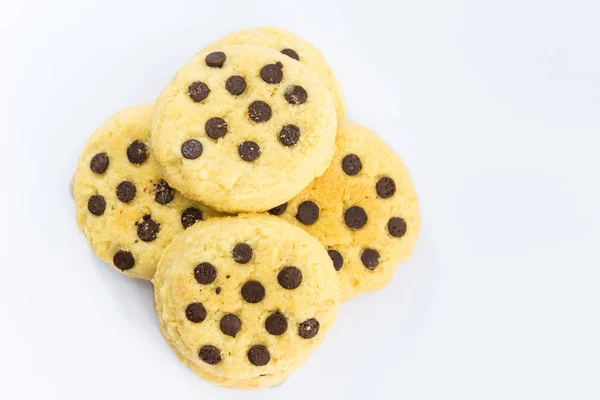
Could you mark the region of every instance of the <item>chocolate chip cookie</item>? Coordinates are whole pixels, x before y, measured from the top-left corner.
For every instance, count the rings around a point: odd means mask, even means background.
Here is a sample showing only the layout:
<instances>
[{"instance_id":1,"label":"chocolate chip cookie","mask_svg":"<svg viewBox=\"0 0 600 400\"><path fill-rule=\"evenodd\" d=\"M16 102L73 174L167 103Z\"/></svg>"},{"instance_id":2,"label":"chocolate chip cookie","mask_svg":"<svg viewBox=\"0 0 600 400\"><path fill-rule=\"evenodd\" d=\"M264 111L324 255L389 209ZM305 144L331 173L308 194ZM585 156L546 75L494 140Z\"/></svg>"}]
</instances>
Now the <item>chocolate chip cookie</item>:
<instances>
[{"instance_id":1,"label":"chocolate chip cookie","mask_svg":"<svg viewBox=\"0 0 600 400\"><path fill-rule=\"evenodd\" d=\"M87 237L93 249L101 258L126 275L144 279L152 279L162 251L175 235L198 222L219 213L197 202L186 199L163 178L150 146L150 127L154 105L141 105L126 109L109 118L94 134L85 146L73 183L73 192L76 203L77 222Z\"/></svg>"},{"instance_id":2,"label":"chocolate chip cookie","mask_svg":"<svg viewBox=\"0 0 600 400\"><path fill-rule=\"evenodd\" d=\"M246 45L242 46L224 46L203 51L179 71L158 99L152 130L152 147L169 183L187 196L220 210L229 212L264 211L290 199L326 170L333 154L337 122L333 99L314 72L281 52L259 46Z\"/></svg>"},{"instance_id":3,"label":"chocolate chip cookie","mask_svg":"<svg viewBox=\"0 0 600 400\"><path fill-rule=\"evenodd\" d=\"M292 200L273 208L269 212L301 227L319 239L327 248L333 267L339 276L342 302L362 292L379 290L390 282L399 264L409 259L417 242L420 226L420 215L417 195L407 170L401 158L384 141L371 131L355 123L347 121L340 123L336 141L337 149L329 169Z\"/></svg>"},{"instance_id":4,"label":"chocolate chip cookie","mask_svg":"<svg viewBox=\"0 0 600 400\"><path fill-rule=\"evenodd\" d=\"M181 359L200 375L213 382L224 386L256 388L275 385L283 380L307 360L310 355L322 342L338 313L339 293L338 280L326 250L316 239L300 229L280 219L267 215L242 215L235 217L214 218L191 228L176 238L166 250L155 277L155 295L157 312L165 338Z\"/></svg>"}]
</instances>

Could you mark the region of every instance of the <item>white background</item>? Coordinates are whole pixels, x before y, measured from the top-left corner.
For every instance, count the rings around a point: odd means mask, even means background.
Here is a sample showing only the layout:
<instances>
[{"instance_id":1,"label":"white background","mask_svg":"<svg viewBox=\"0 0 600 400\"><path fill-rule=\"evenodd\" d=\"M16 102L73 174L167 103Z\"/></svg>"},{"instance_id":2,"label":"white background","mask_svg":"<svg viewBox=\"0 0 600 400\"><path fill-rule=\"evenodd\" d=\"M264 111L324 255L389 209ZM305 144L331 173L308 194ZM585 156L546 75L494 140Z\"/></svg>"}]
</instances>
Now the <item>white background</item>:
<instances>
[{"instance_id":1,"label":"white background","mask_svg":"<svg viewBox=\"0 0 600 400\"><path fill-rule=\"evenodd\" d=\"M0 92L2 271L0 278L0 399L376 399L599 399L600 390L600 6L597 1L508 0L498 1L264 1L36 1L3 1L0 12ZM423 217L422 235L413 259L401 267L387 290L344 304L337 324L310 362L280 387L256 392L229 391L205 382L180 365L161 337L153 310L152 284L123 277L97 259L76 227L69 185L78 157L89 135L111 114L124 107L154 100L177 69L203 46L234 30L256 25L275 25L292 30L320 47L336 71L346 95L352 119L380 133L405 158L420 195Z\"/></svg>"}]
</instances>

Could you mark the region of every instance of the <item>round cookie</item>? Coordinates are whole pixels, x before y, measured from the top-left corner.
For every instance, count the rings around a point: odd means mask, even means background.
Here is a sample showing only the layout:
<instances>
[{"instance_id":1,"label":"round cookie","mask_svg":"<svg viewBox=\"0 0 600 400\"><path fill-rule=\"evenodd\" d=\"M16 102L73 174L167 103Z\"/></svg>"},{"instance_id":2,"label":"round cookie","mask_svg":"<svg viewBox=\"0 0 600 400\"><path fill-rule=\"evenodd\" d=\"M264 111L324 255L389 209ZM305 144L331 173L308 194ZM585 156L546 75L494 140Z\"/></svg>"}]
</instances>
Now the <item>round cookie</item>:
<instances>
[{"instance_id":1,"label":"round cookie","mask_svg":"<svg viewBox=\"0 0 600 400\"><path fill-rule=\"evenodd\" d=\"M304 64L316 72L321 80L331 93L335 102L338 120L343 121L346 117L346 106L342 90L332 69L327 62L322 53L311 44L293 33L283 29L272 27L258 27L254 28L250 28L230 33L211 47L216 47L226 45L238 45L247 44L258 45L274 49Z\"/></svg>"},{"instance_id":2,"label":"round cookie","mask_svg":"<svg viewBox=\"0 0 600 400\"><path fill-rule=\"evenodd\" d=\"M407 170L401 158L375 133L355 123L347 121L340 123L336 141L337 149L329 169L292 200L269 211L301 227L316 237L326 246L340 280L341 301L346 301L363 291L375 291L381 289L391 281L399 263L409 260L417 241L420 227L420 215L417 195Z\"/></svg>"},{"instance_id":3,"label":"round cookie","mask_svg":"<svg viewBox=\"0 0 600 400\"><path fill-rule=\"evenodd\" d=\"M87 237L96 254L124 274L137 278L152 279L162 251L175 235L199 221L220 214L199 203L186 199L162 178L159 166L149 146L153 105L141 105L126 109L109 118L89 139L81 156L73 184L78 224Z\"/></svg>"},{"instance_id":4,"label":"round cookie","mask_svg":"<svg viewBox=\"0 0 600 400\"><path fill-rule=\"evenodd\" d=\"M166 250L161 260L154 280L156 307L163 334L180 359L202 377L218 385L241 388L258 388L272 386L281 382L305 362L326 336L338 313L339 297L338 281L327 252L317 240L302 230L280 219L267 215L242 215L235 217L215 218L193 227L175 239Z\"/></svg>"},{"instance_id":5,"label":"round cookie","mask_svg":"<svg viewBox=\"0 0 600 400\"><path fill-rule=\"evenodd\" d=\"M152 147L169 183L189 197L221 210L229 212L264 211L290 199L326 170L333 154L337 123L333 101L329 93L310 69L285 55L268 48L249 46L225 46L216 51L203 51L179 71L158 99L152 130Z\"/></svg>"}]
</instances>

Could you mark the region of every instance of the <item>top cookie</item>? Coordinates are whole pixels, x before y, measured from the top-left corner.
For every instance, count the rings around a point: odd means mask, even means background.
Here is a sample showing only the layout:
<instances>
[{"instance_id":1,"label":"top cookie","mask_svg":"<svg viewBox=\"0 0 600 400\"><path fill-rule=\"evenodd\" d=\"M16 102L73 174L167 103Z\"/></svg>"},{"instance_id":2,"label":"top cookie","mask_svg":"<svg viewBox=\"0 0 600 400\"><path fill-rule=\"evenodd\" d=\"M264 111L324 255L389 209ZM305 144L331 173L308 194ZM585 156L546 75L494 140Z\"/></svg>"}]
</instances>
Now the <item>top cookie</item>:
<instances>
[{"instance_id":1,"label":"top cookie","mask_svg":"<svg viewBox=\"0 0 600 400\"><path fill-rule=\"evenodd\" d=\"M344 121L339 127L336 142L337 149L329 169L291 201L269 211L300 226L320 240L327 248L340 280L341 300L347 301L361 292L379 290L391 281L399 263L409 260L418 239L420 227L420 215L417 195L409 174L401 158L375 133L355 123Z\"/></svg>"},{"instance_id":2,"label":"top cookie","mask_svg":"<svg viewBox=\"0 0 600 400\"><path fill-rule=\"evenodd\" d=\"M326 170L333 154L337 122L334 103L330 94L310 69L282 53L263 47L246 45L242 46L223 46L217 51L202 51L178 72L157 100L152 130L152 147L169 183L189 197L221 210L229 212L264 211L290 199Z\"/></svg>"},{"instance_id":3,"label":"top cookie","mask_svg":"<svg viewBox=\"0 0 600 400\"><path fill-rule=\"evenodd\" d=\"M103 259L125 274L137 278L152 279L163 250L176 234L198 222L218 213L203 205L185 198L171 187L162 177L159 166L149 146L153 105L142 105L126 109L109 118L90 138L80 158L79 165L73 183L73 192L76 202L77 222L87 237L94 251Z\"/></svg>"},{"instance_id":4,"label":"top cookie","mask_svg":"<svg viewBox=\"0 0 600 400\"><path fill-rule=\"evenodd\" d=\"M258 27L237 31L229 34L216 43L214 46L232 45L249 44L258 45L271 48L299 61L307 66L317 73L324 84L330 91L333 97L336 107L337 114L340 121L346 119L346 106L341 88L334 73L322 53L311 44L291 32L283 29L272 27Z\"/></svg>"}]
</instances>

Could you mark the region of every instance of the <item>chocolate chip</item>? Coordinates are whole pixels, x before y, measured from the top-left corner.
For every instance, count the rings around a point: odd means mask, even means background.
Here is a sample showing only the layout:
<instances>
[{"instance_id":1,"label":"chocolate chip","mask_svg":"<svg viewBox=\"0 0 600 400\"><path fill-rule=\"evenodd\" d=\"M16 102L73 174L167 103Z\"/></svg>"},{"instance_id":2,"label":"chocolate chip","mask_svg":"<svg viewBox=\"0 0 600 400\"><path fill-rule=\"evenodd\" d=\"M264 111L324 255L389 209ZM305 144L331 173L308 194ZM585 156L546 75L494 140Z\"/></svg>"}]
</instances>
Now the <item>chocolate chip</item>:
<instances>
[{"instance_id":1,"label":"chocolate chip","mask_svg":"<svg viewBox=\"0 0 600 400\"><path fill-rule=\"evenodd\" d=\"M345 215L345 222L348 227L352 229L359 229L366 225L368 218L366 213L362 207L356 206L352 206L346 210Z\"/></svg>"},{"instance_id":2,"label":"chocolate chip","mask_svg":"<svg viewBox=\"0 0 600 400\"><path fill-rule=\"evenodd\" d=\"M311 201L305 201L299 205L296 217L297 220L306 225L311 225L315 223L319 218L320 210L317 204Z\"/></svg>"},{"instance_id":3,"label":"chocolate chip","mask_svg":"<svg viewBox=\"0 0 600 400\"><path fill-rule=\"evenodd\" d=\"M363 264L367 269L372 270L373 270L379 265L380 255L378 251L373 249L365 249L362 254L361 256L361 260Z\"/></svg>"},{"instance_id":4,"label":"chocolate chip","mask_svg":"<svg viewBox=\"0 0 600 400\"><path fill-rule=\"evenodd\" d=\"M236 337L237 333L241 330L241 321L236 315L232 314L227 314L221 319L220 324L220 329L222 333L228 336Z\"/></svg>"},{"instance_id":5,"label":"chocolate chip","mask_svg":"<svg viewBox=\"0 0 600 400\"><path fill-rule=\"evenodd\" d=\"M123 271L131 269L135 266L135 259L131 252L122 250L118 250L115 254L113 258L113 262L115 266L119 269Z\"/></svg>"},{"instance_id":6,"label":"chocolate chip","mask_svg":"<svg viewBox=\"0 0 600 400\"><path fill-rule=\"evenodd\" d=\"M208 54L205 58L205 63L210 67L212 67L221 68L226 60L226 54L220 51L216 51L218 52L212 52Z\"/></svg>"},{"instance_id":7,"label":"chocolate chip","mask_svg":"<svg viewBox=\"0 0 600 400\"><path fill-rule=\"evenodd\" d=\"M210 345L202 347L199 352L199 356L202 361L210 365L218 365L221 361L221 357L220 350L214 346Z\"/></svg>"},{"instance_id":8,"label":"chocolate chip","mask_svg":"<svg viewBox=\"0 0 600 400\"><path fill-rule=\"evenodd\" d=\"M117 186L116 193L118 199L123 202L128 203L134 199L136 195L136 187L132 182L128 181L123 181Z\"/></svg>"},{"instance_id":9,"label":"chocolate chip","mask_svg":"<svg viewBox=\"0 0 600 400\"><path fill-rule=\"evenodd\" d=\"M342 161L342 168L344 172L348 175L353 176L358 174L362 169L362 163L360 159L357 155L353 154L347 154Z\"/></svg>"},{"instance_id":10,"label":"chocolate chip","mask_svg":"<svg viewBox=\"0 0 600 400\"><path fill-rule=\"evenodd\" d=\"M235 95L239 95L243 93L247 87L245 79L241 76L237 75L236 75L229 77L226 82L226 88L231 94Z\"/></svg>"},{"instance_id":11,"label":"chocolate chip","mask_svg":"<svg viewBox=\"0 0 600 400\"><path fill-rule=\"evenodd\" d=\"M268 317L265 322L265 328L269 334L279 336L286 332L288 325L287 319L279 312L275 312Z\"/></svg>"},{"instance_id":12,"label":"chocolate chip","mask_svg":"<svg viewBox=\"0 0 600 400\"><path fill-rule=\"evenodd\" d=\"M279 133L279 140L281 144L288 147L293 146L298 142L300 135L300 129L295 125L290 124L283 126Z\"/></svg>"},{"instance_id":13,"label":"chocolate chip","mask_svg":"<svg viewBox=\"0 0 600 400\"><path fill-rule=\"evenodd\" d=\"M299 56L297 52L292 49L288 48L281 50L281 53L286 55L291 58L299 61Z\"/></svg>"},{"instance_id":14,"label":"chocolate chip","mask_svg":"<svg viewBox=\"0 0 600 400\"><path fill-rule=\"evenodd\" d=\"M206 133L210 138L214 139L218 139L224 137L228 130L228 126L225 120L221 118L217 117L213 117L208 120L205 125L205 129Z\"/></svg>"},{"instance_id":15,"label":"chocolate chip","mask_svg":"<svg viewBox=\"0 0 600 400\"><path fill-rule=\"evenodd\" d=\"M192 322L197 323L203 322L206 318L207 314L206 310L202 303L196 302L198 303L192 303L187 306L185 313L187 319Z\"/></svg>"},{"instance_id":16,"label":"chocolate chip","mask_svg":"<svg viewBox=\"0 0 600 400\"><path fill-rule=\"evenodd\" d=\"M217 273L216 269L211 263L204 262L194 267L194 276L198 283L203 284L209 284L215 281Z\"/></svg>"},{"instance_id":17,"label":"chocolate chip","mask_svg":"<svg viewBox=\"0 0 600 400\"><path fill-rule=\"evenodd\" d=\"M300 286L301 282L302 282L303 276L302 272L298 268L291 266L289 266L282 269L279 273L277 277L279 284L284 288L290 290L294 289Z\"/></svg>"},{"instance_id":18,"label":"chocolate chip","mask_svg":"<svg viewBox=\"0 0 600 400\"><path fill-rule=\"evenodd\" d=\"M203 214L201 210L194 207L188 207L182 214L181 220L182 226L186 229L190 227L199 221L203 221Z\"/></svg>"},{"instance_id":19,"label":"chocolate chip","mask_svg":"<svg viewBox=\"0 0 600 400\"><path fill-rule=\"evenodd\" d=\"M155 196L155 200L157 203L165 205L169 203L174 200L175 192L164 179L156 186Z\"/></svg>"},{"instance_id":20,"label":"chocolate chip","mask_svg":"<svg viewBox=\"0 0 600 400\"><path fill-rule=\"evenodd\" d=\"M149 150L146 144L138 140L133 141L127 150L127 156L130 162L134 164L139 165L146 161L147 157L148 159Z\"/></svg>"},{"instance_id":21,"label":"chocolate chip","mask_svg":"<svg viewBox=\"0 0 600 400\"><path fill-rule=\"evenodd\" d=\"M398 238L404 236L407 230L407 226L405 221L403 218L399 217L394 217L389 220L389 221L387 225L388 231L393 237L397 237Z\"/></svg>"},{"instance_id":22,"label":"chocolate chip","mask_svg":"<svg viewBox=\"0 0 600 400\"><path fill-rule=\"evenodd\" d=\"M215 292L218 296L220 294L222 290L221 287L217 287L215 290Z\"/></svg>"},{"instance_id":23,"label":"chocolate chip","mask_svg":"<svg viewBox=\"0 0 600 400\"><path fill-rule=\"evenodd\" d=\"M150 242L156 239L160 229L160 224L151 219L149 215L144 216L144 220L137 225L137 232L138 236L142 241L146 242Z\"/></svg>"},{"instance_id":24,"label":"chocolate chip","mask_svg":"<svg viewBox=\"0 0 600 400\"><path fill-rule=\"evenodd\" d=\"M333 249L329 249L331 250L328 250L328 254L330 257L333 263L333 265L336 271L338 271L342 268L344 261L343 257L339 251Z\"/></svg>"},{"instance_id":25,"label":"chocolate chip","mask_svg":"<svg viewBox=\"0 0 600 400\"><path fill-rule=\"evenodd\" d=\"M376 186L376 190L379 197L384 198L388 198L394 195L396 191L396 187L395 182L392 178L387 177L383 177L378 180Z\"/></svg>"},{"instance_id":26,"label":"chocolate chip","mask_svg":"<svg viewBox=\"0 0 600 400\"><path fill-rule=\"evenodd\" d=\"M181 147L181 152L183 156L187 159L195 159L202 155L203 149L202 143L195 139L190 139L183 143Z\"/></svg>"},{"instance_id":27,"label":"chocolate chip","mask_svg":"<svg viewBox=\"0 0 600 400\"><path fill-rule=\"evenodd\" d=\"M232 253L234 260L238 263L242 264L246 264L252 259L253 255L253 250L248 244L244 243L238 243L234 248Z\"/></svg>"},{"instance_id":28,"label":"chocolate chip","mask_svg":"<svg viewBox=\"0 0 600 400\"><path fill-rule=\"evenodd\" d=\"M100 216L105 212L106 206L106 202L103 196L99 195L94 195L89 198L88 203L88 208L89 212L93 214L93 215Z\"/></svg>"},{"instance_id":29,"label":"chocolate chip","mask_svg":"<svg viewBox=\"0 0 600 400\"><path fill-rule=\"evenodd\" d=\"M238 152L241 158L245 161L250 162L256 160L260 155L260 146L256 142L252 141L246 141L238 145Z\"/></svg>"},{"instance_id":30,"label":"chocolate chip","mask_svg":"<svg viewBox=\"0 0 600 400\"><path fill-rule=\"evenodd\" d=\"M101 174L105 172L107 169L109 165L109 159L106 153L98 153L91 159L90 164L90 168L93 172L97 174Z\"/></svg>"},{"instance_id":31,"label":"chocolate chip","mask_svg":"<svg viewBox=\"0 0 600 400\"><path fill-rule=\"evenodd\" d=\"M278 216L282 214L286 211L287 207L287 203L284 203L280 205L269 210L268 212L272 215Z\"/></svg>"},{"instance_id":32,"label":"chocolate chip","mask_svg":"<svg viewBox=\"0 0 600 400\"><path fill-rule=\"evenodd\" d=\"M266 347L261 345L256 345L251 347L247 354L248 359L253 365L258 366L263 366L268 364L270 360L270 354Z\"/></svg>"},{"instance_id":33,"label":"chocolate chip","mask_svg":"<svg viewBox=\"0 0 600 400\"><path fill-rule=\"evenodd\" d=\"M282 64L281 63L277 64L268 64L263 67L260 72L261 77L266 83L273 84L280 83L283 78Z\"/></svg>"},{"instance_id":34,"label":"chocolate chip","mask_svg":"<svg viewBox=\"0 0 600 400\"><path fill-rule=\"evenodd\" d=\"M196 81L189 85L188 89L188 93L191 99L195 102L200 102L207 98L210 92L209 88L204 82Z\"/></svg>"},{"instance_id":35,"label":"chocolate chip","mask_svg":"<svg viewBox=\"0 0 600 400\"><path fill-rule=\"evenodd\" d=\"M304 103L308 100L308 95L306 91L302 86L292 85L286 89L284 96L287 101L291 104L295 105L299 105Z\"/></svg>"},{"instance_id":36,"label":"chocolate chip","mask_svg":"<svg viewBox=\"0 0 600 400\"><path fill-rule=\"evenodd\" d=\"M299 325L298 332L299 336L305 339L309 339L313 338L318 334L320 327L320 323L316 319L312 318L305 321Z\"/></svg>"},{"instance_id":37,"label":"chocolate chip","mask_svg":"<svg viewBox=\"0 0 600 400\"><path fill-rule=\"evenodd\" d=\"M253 304L261 302L265 296L265 290L262 284L256 281L247 281L243 286L241 290L242 296L246 302Z\"/></svg>"},{"instance_id":38,"label":"chocolate chip","mask_svg":"<svg viewBox=\"0 0 600 400\"><path fill-rule=\"evenodd\" d=\"M266 102L260 101L255 101L249 105L248 112L249 118L256 122L263 122L267 121L271 118L272 114L271 108Z\"/></svg>"}]
</instances>

